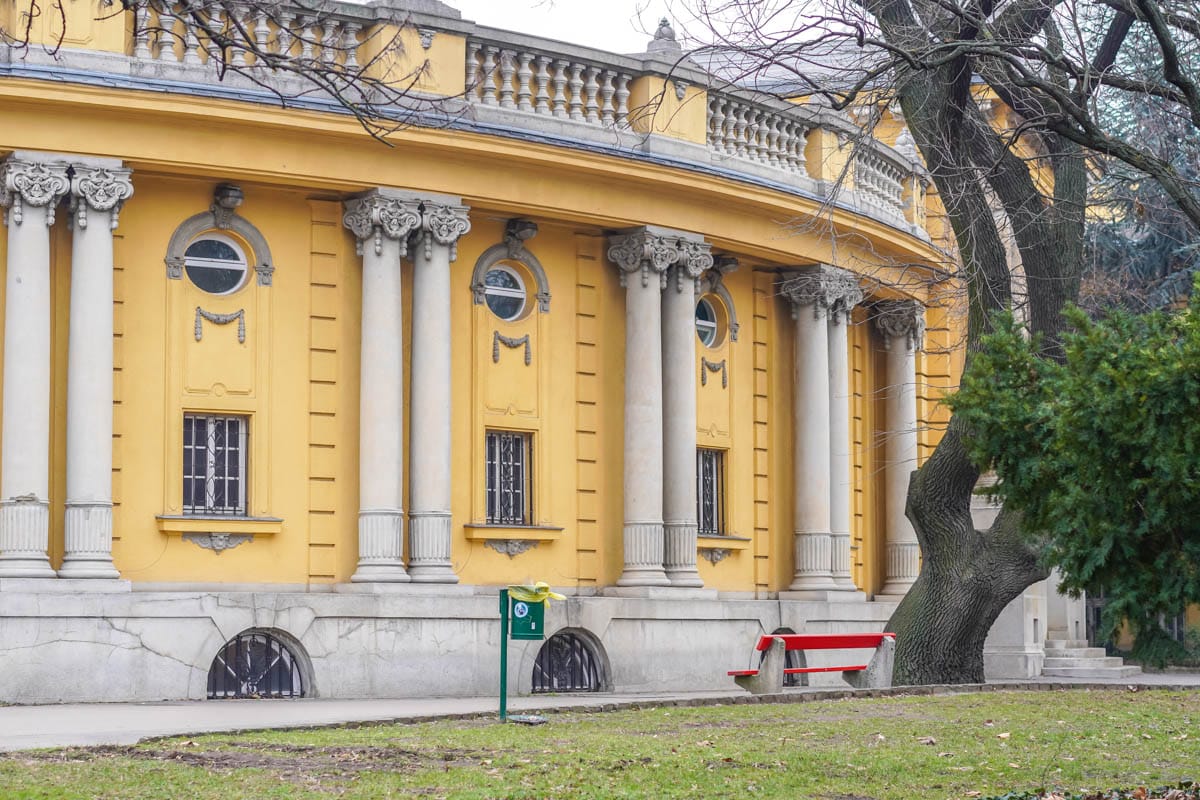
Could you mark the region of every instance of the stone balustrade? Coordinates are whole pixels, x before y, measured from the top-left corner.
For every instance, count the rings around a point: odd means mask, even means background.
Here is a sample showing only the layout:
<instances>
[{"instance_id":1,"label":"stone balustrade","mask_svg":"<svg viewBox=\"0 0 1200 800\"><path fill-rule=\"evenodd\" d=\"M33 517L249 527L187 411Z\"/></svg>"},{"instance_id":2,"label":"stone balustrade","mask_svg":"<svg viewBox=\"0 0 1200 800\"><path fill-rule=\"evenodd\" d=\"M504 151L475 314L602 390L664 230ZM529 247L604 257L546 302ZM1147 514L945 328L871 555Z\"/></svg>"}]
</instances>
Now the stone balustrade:
<instances>
[{"instance_id":1,"label":"stone balustrade","mask_svg":"<svg viewBox=\"0 0 1200 800\"><path fill-rule=\"evenodd\" d=\"M817 123L808 116L797 112L794 106L786 110L773 109L766 104L738 97L731 93L710 91L708 95L707 122L707 146L716 153L744 159L797 174L807 174L806 161L807 134Z\"/></svg>"},{"instance_id":2,"label":"stone balustrade","mask_svg":"<svg viewBox=\"0 0 1200 800\"><path fill-rule=\"evenodd\" d=\"M492 38L470 37L466 46L467 99L473 103L532 113L539 116L571 120L609 128L628 128L631 72L615 64L580 58Z\"/></svg>"}]
</instances>

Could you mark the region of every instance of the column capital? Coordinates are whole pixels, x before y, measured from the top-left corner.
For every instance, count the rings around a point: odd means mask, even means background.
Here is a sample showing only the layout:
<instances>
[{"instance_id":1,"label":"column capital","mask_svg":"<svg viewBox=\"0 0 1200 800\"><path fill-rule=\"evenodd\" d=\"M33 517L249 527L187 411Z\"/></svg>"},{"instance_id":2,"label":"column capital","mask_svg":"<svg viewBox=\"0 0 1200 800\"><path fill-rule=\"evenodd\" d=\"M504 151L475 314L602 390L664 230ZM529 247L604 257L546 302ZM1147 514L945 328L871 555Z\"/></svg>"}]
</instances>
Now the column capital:
<instances>
[{"instance_id":1,"label":"column capital","mask_svg":"<svg viewBox=\"0 0 1200 800\"><path fill-rule=\"evenodd\" d=\"M660 288L665 288L667 271L679 258L678 240L670 237L657 234L643 228L628 232L609 236L608 258L618 267L622 287L627 285L628 276L636 272L641 274L642 287L649 286L650 274L655 273L659 276Z\"/></svg>"},{"instance_id":2,"label":"column capital","mask_svg":"<svg viewBox=\"0 0 1200 800\"><path fill-rule=\"evenodd\" d=\"M70 190L70 182L67 172L68 165L64 162L42 162L9 157L0 164L0 206L5 207L5 222L21 225L23 217L23 210L26 206L46 208L46 222L47 226L53 225L55 208L59 200Z\"/></svg>"},{"instance_id":3,"label":"column capital","mask_svg":"<svg viewBox=\"0 0 1200 800\"><path fill-rule=\"evenodd\" d=\"M917 300L886 300L877 302L874 306L873 320L877 328L884 337L884 347L890 349L892 339L905 337L906 347L910 350L916 350L921 348L925 331L925 323L924 306Z\"/></svg>"},{"instance_id":4,"label":"column capital","mask_svg":"<svg viewBox=\"0 0 1200 800\"><path fill-rule=\"evenodd\" d=\"M676 291L684 292L685 286L690 287L693 293L697 290L697 282L703 274L714 267L714 258L711 251L711 246L708 242L680 239L677 245L679 256L675 265Z\"/></svg>"},{"instance_id":5,"label":"column capital","mask_svg":"<svg viewBox=\"0 0 1200 800\"><path fill-rule=\"evenodd\" d=\"M435 242L450 247L450 262L455 261L457 256L457 243L460 238L470 231L469 208L464 205L435 203L426 201L421 203L422 211L422 229L421 238L424 244L425 255L427 259L432 257L432 246Z\"/></svg>"},{"instance_id":6,"label":"column capital","mask_svg":"<svg viewBox=\"0 0 1200 800\"><path fill-rule=\"evenodd\" d=\"M856 277L853 273L826 265L811 265L789 274L779 282L780 293L792 304L792 317L797 319L801 308L811 305L815 317L819 318L826 313L832 323L837 324L843 317L848 323L853 307L862 302L864 295Z\"/></svg>"},{"instance_id":7,"label":"column capital","mask_svg":"<svg viewBox=\"0 0 1200 800\"><path fill-rule=\"evenodd\" d=\"M81 228L87 228L87 209L102 212L110 212L110 228L115 230L118 224L118 216L124 202L133 195L133 187L131 179L132 170L127 168L114 168L79 165L73 165L70 188L72 207L76 223Z\"/></svg>"},{"instance_id":8,"label":"column capital","mask_svg":"<svg viewBox=\"0 0 1200 800\"><path fill-rule=\"evenodd\" d=\"M402 258L407 254L408 237L421 226L422 220L419 200L392 196L377 190L372 190L364 195L344 201L343 225L356 236L358 253L362 254L364 242L373 240L376 255L381 255L383 237L399 241Z\"/></svg>"}]
</instances>

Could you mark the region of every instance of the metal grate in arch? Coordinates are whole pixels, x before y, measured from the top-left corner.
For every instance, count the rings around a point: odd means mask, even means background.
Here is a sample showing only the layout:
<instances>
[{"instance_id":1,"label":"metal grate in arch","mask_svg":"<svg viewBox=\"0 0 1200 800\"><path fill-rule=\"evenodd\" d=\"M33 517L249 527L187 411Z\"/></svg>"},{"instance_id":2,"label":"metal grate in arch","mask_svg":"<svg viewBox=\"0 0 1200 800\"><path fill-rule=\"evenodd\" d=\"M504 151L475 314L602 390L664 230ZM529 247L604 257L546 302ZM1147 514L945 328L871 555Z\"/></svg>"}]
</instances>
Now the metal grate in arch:
<instances>
[{"instance_id":1,"label":"metal grate in arch","mask_svg":"<svg viewBox=\"0 0 1200 800\"><path fill-rule=\"evenodd\" d=\"M569 692L599 692L603 685L600 663L592 646L582 637L573 633L558 633L548 639L538 653L533 669L532 693Z\"/></svg>"},{"instance_id":2,"label":"metal grate in arch","mask_svg":"<svg viewBox=\"0 0 1200 800\"><path fill-rule=\"evenodd\" d=\"M807 666L802 651L785 651L785 669L800 668ZM807 686L807 675L801 674L789 674L785 673L783 677L783 684L784 688ZM789 628L781 628L771 631L772 635L783 634L795 634L795 631ZM766 651L760 654L759 665L765 659Z\"/></svg>"},{"instance_id":3,"label":"metal grate in arch","mask_svg":"<svg viewBox=\"0 0 1200 800\"><path fill-rule=\"evenodd\" d=\"M208 676L208 699L245 698L292 698L304 696L304 684L299 665L291 651L276 637L260 632L240 634L225 644L213 660Z\"/></svg>"}]
</instances>

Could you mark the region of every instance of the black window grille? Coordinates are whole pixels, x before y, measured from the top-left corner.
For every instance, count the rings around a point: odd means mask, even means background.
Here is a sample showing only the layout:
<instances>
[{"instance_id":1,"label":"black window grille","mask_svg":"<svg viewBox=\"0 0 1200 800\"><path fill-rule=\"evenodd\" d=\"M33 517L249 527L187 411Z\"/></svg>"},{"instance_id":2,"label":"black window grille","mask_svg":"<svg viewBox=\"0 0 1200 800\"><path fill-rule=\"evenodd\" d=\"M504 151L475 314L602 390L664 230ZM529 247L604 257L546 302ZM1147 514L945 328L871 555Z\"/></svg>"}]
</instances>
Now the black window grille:
<instances>
[{"instance_id":1,"label":"black window grille","mask_svg":"<svg viewBox=\"0 0 1200 800\"><path fill-rule=\"evenodd\" d=\"M208 699L243 698L286 698L303 697L305 692L302 675L295 657L281 641L267 633L243 633L226 643L213 660L208 677Z\"/></svg>"},{"instance_id":2,"label":"black window grille","mask_svg":"<svg viewBox=\"0 0 1200 800\"><path fill-rule=\"evenodd\" d=\"M183 514L244 516L246 512L246 479L247 421L246 417L185 414L183 434Z\"/></svg>"},{"instance_id":3,"label":"black window grille","mask_svg":"<svg viewBox=\"0 0 1200 800\"><path fill-rule=\"evenodd\" d=\"M499 525L530 525L533 517L532 498L532 438L531 434L503 431L488 431L486 435L486 483L487 523Z\"/></svg>"},{"instance_id":4,"label":"black window grille","mask_svg":"<svg viewBox=\"0 0 1200 800\"><path fill-rule=\"evenodd\" d=\"M596 692L602 690L603 682L599 661L590 644L581 636L571 633L558 633L547 640L538 653L533 670L532 689L533 693Z\"/></svg>"},{"instance_id":5,"label":"black window grille","mask_svg":"<svg viewBox=\"0 0 1200 800\"><path fill-rule=\"evenodd\" d=\"M725 535L724 504L725 491L724 484L724 451L702 448L697 450L697 498L698 534L711 536Z\"/></svg>"}]
</instances>

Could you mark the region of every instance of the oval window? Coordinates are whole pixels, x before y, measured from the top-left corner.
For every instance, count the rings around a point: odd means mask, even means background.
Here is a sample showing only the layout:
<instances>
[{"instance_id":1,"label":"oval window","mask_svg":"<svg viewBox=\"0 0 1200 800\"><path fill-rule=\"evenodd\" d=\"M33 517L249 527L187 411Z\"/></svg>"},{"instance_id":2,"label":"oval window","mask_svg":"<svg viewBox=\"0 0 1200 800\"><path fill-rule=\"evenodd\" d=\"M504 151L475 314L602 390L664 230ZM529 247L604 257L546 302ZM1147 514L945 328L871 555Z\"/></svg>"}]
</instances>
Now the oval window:
<instances>
[{"instance_id":1,"label":"oval window","mask_svg":"<svg viewBox=\"0 0 1200 800\"><path fill-rule=\"evenodd\" d=\"M504 267L494 267L487 272L485 278L485 300L490 310L504 321L512 321L518 319L524 311L526 303L526 293L523 280L514 270Z\"/></svg>"},{"instance_id":2,"label":"oval window","mask_svg":"<svg viewBox=\"0 0 1200 800\"><path fill-rule=\"evenodd\" d=\"M202 291L220 295L231 293L242 287L248 272L247 260L240 246L230 238L219 234L206 234L193 241L184 253L184 264L189 280Z\"/></svg>"},{"instance_id":3,"label":"oval window","mask_svg":"<svg viewBox=\"0 0 1200 800\"><path fill-rule=\"evenodd\" d=\"M698 337L703 345L707 347L713 347L717 342L718 324L716 311L709 300L703 298L697 302L695 317L695 324Z\"/></svg>"}]
</instances>

